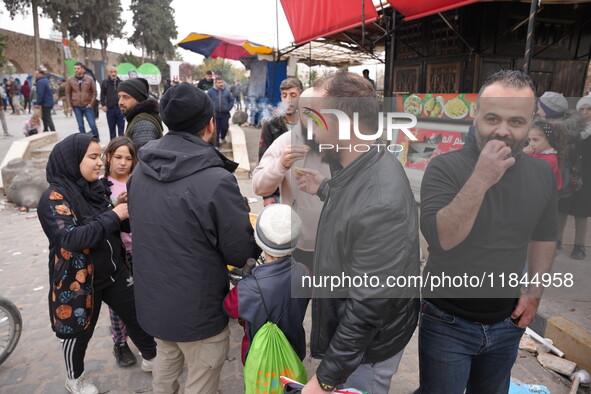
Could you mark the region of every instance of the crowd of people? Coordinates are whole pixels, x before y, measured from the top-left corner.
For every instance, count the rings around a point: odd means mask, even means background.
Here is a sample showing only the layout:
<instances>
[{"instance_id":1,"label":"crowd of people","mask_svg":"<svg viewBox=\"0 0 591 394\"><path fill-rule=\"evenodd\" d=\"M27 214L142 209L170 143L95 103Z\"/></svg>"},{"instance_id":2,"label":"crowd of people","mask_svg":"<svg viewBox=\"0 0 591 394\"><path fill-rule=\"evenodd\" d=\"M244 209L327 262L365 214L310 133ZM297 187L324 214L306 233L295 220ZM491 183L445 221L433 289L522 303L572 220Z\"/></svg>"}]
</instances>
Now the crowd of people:
<instances>
[{"instance_id":1,"label":"crowd of people","mask_svg":"<svg viewBox=\"0 0 591 394\"><path fill-rule=\"evenodd\" d=\"M557 249L561 248L567 215L575 215L576 233L571 258L583 259L591 185L591 96L581 98L572 112L562 94L548 91L536 102L534 83L521 71L499 71L488 78L480 89L472 139L462 148L431 159L422 179L420 216L408 180L400 162L384 148L378 136L367 146L368 134L376 134L380 104L372 80L343 70L320 78L307 91L295 77L282 81L280 111L262 126L258 165L253 173L252 187L265 201L254 226L233 173L238 166L216 149L224 140L236 96L221 77L201 80L198 85L172 82L159 102L150 96L148 83L140 77L121 81L114 67L101 85L100 103L107 114L111 141L102 153L92 111L96 97L93 80L79 67L64 88L81 130L56 144L47 165L48 188L41 198L37 214L49 241L49 307L52 329L62 342L69 393L99 393L84 372L84 356L103 302L109 305L115 360L123 368L138 362L127 344L128 335L141 352L141 369L151 372L154 393L176 393L185 363L188 372L184 390L188 393L218 393L221 370L229 350L229 318L238 318L244 329L242 360L246 364L257 332L270 320L280 328L301 361L308 353L322 362L301 393L326 393L346 386L378 394L386 392L419 321L420 386L416 393L507 392L520 337L537 312L543 289L532 284L525 289L487 285L477 288L430 288L383 286L391 278L420 277L419 229L429 245L429 257L421 277L516 274L542 275L549 272ZM304 277L334 278L343 276L374 278L383 285L305 285ZM343 141L337 117L314 118L323 109L339 110L358 121L358 130ZM250 258L262 262L230 290L227 266L243 267ZM303 319L311 297L312 321L310 348L306 347ZM50 102L42 101L44 128L52 128ZM42 131L38 121L29 120L24 132L33 134ZM44 73L36 72L38 93ZM346 143L350 149L326 149ZM83 116L93 132L85 133Z\"/></svg>"}]
</instances>

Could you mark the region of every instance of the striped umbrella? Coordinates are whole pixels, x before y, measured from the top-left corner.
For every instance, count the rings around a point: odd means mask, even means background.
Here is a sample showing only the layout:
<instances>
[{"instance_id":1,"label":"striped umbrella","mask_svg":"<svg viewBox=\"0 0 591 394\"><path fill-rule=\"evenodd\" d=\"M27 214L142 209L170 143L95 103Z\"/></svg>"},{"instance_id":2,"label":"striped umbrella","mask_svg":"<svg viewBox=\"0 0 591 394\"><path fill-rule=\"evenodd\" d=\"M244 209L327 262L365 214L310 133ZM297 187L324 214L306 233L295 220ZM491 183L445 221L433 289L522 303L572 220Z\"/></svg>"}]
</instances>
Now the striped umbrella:
<instances>
[{"instance_id":1,"label":"striped umbrella","mask_svg":"<svg viewBox=\"0 0 591 394\"><path fill-rule=\"evenodd\" d=\"M229 37L217 36L205 34L191 33L184 39L177 44L180 47L200 54L206 57L238 60L242 57L260 54L271 54L274 50L268 47L250 42L244 38L240 37Z\"/></svg>"}]
</instances>

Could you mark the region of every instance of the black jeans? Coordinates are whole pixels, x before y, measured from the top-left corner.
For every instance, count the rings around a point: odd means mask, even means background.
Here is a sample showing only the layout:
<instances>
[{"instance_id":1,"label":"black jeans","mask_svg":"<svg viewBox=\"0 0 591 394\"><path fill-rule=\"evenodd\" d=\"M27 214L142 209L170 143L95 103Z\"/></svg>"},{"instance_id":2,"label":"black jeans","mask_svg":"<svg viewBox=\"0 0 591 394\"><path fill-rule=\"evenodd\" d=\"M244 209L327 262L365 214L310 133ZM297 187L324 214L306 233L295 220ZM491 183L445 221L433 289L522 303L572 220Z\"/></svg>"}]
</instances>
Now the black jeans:
<instances>
[{"instance_id":1,"label":"black jeans","mask_svg":"<svg viewBox=\"0 0 591 394\"><path fill-rule=\"evenodd\" d=\"M42 109L42 115L43 127L44 125L43 131L47 131L52 130L50 131L55 131L55 127L53 122L51 113L52 107L47 107L43 106Z\"/></svg>"},{"instance_id":2,"label":"black jeans","mask_svg":"<svg viewBox=\"0 0 591 394\"><path fill-rule=\"evenodd\" d=\"M24 100L24 110L26 111L28 105L29 110L28 110L30 115L31 111L31 102L30 98L25 97Z\"/></svg>"},{"instance_id":3,"label":"black jeans","mask_svg":"<svg viewBox=\"0 0 591 394\"><path fill-rule=\"evenodd\" d=\"M116 312L125 324L130 338L141 352L144 359L153 359L156 355L156 344L153 337L148 334L142 329L137 321L132 279L126 267L123 272L117 276L114 283L103 289L94 291L94 306L92 315L90 325L75 338L64 340L62 347L65 360L68 378L75 379L79 377L84 371L84 359L86 350L89 342L94 332L95 328L100 312L102 300Z\"/></svg>"}]
</instances>

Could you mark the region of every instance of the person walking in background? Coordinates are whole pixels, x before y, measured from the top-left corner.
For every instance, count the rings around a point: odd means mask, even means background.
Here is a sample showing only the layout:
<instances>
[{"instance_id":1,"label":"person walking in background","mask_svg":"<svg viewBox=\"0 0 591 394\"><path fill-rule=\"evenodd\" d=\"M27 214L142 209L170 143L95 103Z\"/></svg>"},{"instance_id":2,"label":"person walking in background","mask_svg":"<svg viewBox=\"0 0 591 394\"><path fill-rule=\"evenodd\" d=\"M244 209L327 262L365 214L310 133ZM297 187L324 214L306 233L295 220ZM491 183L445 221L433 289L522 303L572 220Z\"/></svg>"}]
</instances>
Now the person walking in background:
<instances>
[{"instance_id":1,"label":"person walking in background","mask_svg":"<svg viewBox=\"0 0 591 394\"><path fill-rule=\"evenodd\" d=\"M213 102L215 114L215 119L217 130L217 136L216 147L220 147L221 143L226 143L226 137L229 127L230 112L234 105L234 98L228 89L225 88L225 82L221 76L215 79L215 84L213 89L209 89L207 93Z\"/></svg>"},{"instance_id":2,"label":"person walking in background","mask_svg":"<svg viewBox=\"0 0 591 394\"><path fill-rule=\"evenodd\" d=\"M242 106L241 101L241 86L239 82L238 81L234 81L233 85L230 87L230 91L234 98L236 107L236 110L240 111Z\"/></svg>"},{"instance_id":3,"label":"person walking in background","mask_svg":"<svg viewBox=\"0 0 591 394\"><path fill-rule=\"evenodd\" d=\"M142 78L135 78L121 82L118 87L118 101L119 107L122 113L126 118L128 123L126 128L125 135L135 143L139 149L148 142L155 139L161 138L163 134L163 128L161 119L159 115L159 109L158 102L154 99L149 97L149 86L147 81Z\"/></svg>"},{"instance_id":4,"label":"person walking in background","mask_svg":"<svg viewBox=\"0 0 591 394\"><path fill-rule=\"evenodd\" d=\"M37 106L38 105L37 100L37 92L36 79L32 84L30 96L31 102L33 106Z\"/></svg>"},{"instance_id":5,"label":"person walking in background","mask_svg":"<svg viewBox=\"0 0 591 394\"><path fill-rule=\"evenodd\" d=\"M127 200L127 193L126 184L137 162L137 152L134 143L126 137L120 137L113 138L105 149L105 175L101 179L107 190L111 201L114 206L115 206ZM128 367L136 364L136 359L133 353L127 344L128 335L125 323L113 309L109 306L109 313L111 324L111 329L112 337L114 344L113 351L118 367ZM132 265L132 239L130 233L122 232L121 238L125 247L127 261Z\"/></svg>"},{"instance_id":6,"label":"person walking in background","mask_svg":"<svg viewBox=\"0 0 591 394\"><path fill-rule=\"evenodd\" d=\"M23 110L20 104L20 88L18 82L11 77L9 81L10 81L10 91L11 105L13 109L13 114L20 115Z\"/></svg>"},{"instance_id":7,"label":"person walking in background","mask_svg":"<svg viewBox=\"0 0 591 394\"><path fill-rule=\"evenodd\" d=\"M4 137L9 137L13 135L8 132L8 127L7 125L5 113L6 113L6 106L4 105L0 105L0 122L2 126ZM6 97L6 94L3 85L0 85L0 100L1 98L3 102Z\"/></svg>"},{"instance_id":8,"label":"person walking in background","mask_svg":"<svg viewBox=\"0 0 591 394\"><path fill-rule=\"evenodd\" d=\"M67 82L64 78L63 81L62 79L58 88L58 101L59 99L62 103L62 107L64 112L64 114L67 118L68 116L72 117L72 109L66 95L66 86Z\"/></svg>"},{"instance_id":9,"label":"person walking in background","mask_svg":"<svg viewBox=\"0 0 591 394\"><path fill-rule=\"evenodd\" d=\"M21 92L23 96L24 100L24 110L26 113L27 109L27 105L28 107L28 113L31 114L31 99L30 101L31 88L28 80L25 80L22 87L21 88Z\"/></svg>"},{"instance_id":10,"label":"person walking in background","mask_svg":"<svg viewBox=\"0 0 591 394\"><path fill-rule=\"evenodd\" d=\"M72 105L80 133L85 133L84 116L89 125L94 136L100 139L98 130L95 121L95 116L93 108L96 101L96 86L92 77L86 74L86 70L84 66L81 62L77 62L74 66L75 75L68 79L66 87L66 99Z\"/></svg>"},{"instance_id":11,"label":"person walking in background","mask_svg":"<svg viewBox=\"0 0 591 394\"><path fill-rule=\"evenodd\" d=\"M42 70L37 70L35 75L36 79L36 83L37 105L41 106L43 125L43 131L56 131L53 121L51 112L53 108L54 104L53 94L49 84L49 79L45 77L45 72Z\"/></svg>"},{"instance_id":12,"label":"person walking in background","mask_svg":"<svg viewBox=\"0 0 591 394\"><path fill-rule=\"evenodd\" d=\"M9 105L10 105L12 110L11 114L14 114L15 111L12 100L12 92L11 94L12 89L12 85L14 81L14 79L13 77L9 77L8 80L5 85L5 89L7 97L7 101Z\"/></svg>"},{"instance_id":13,"label":"person walking in background","mask_svg":"<svg viewBox=\"0 0 591 394\"><path fill-rule=\"evenodd\" d=\"M37 211L40 223L49 241L49 308L51 327L58 337L63 339L62 347L67 373L65 387L72 394L98 394L98 389L85 378L84 359L88 344L94 333L103 301L113 308L125 323L130 336L143 355L142 370L151 370L156 352L156 344L153 337L146 333L137 322L134 295L133 280L125 261L125 251L120 237L121 223L129 217L127 203L121 200L114 208L105 196L106 190L104 184L99 181L102 151L97 139L89 134L74 133L68 136L54 147L49 157L47 167L47 180L50 186L42 195Z\"/></svg>"},{"instance_id":14,"label":"person walking in background","mask_svg":"<svg viewBox=\"0 0 591 394\"><path fill-rule=\"evenodd\" d=\"M116 67L112 66L109 69L109 77L101 82L101 93L100 102L103 110L106 114L110 135L110 140L114 139L117 135L122 136L124 135L125 118L121 112L118 102L119 101L117 92L121 80L118 76Z\"/></svg>"},{"instance_id":15,"label":"person walking in background","mask_svg":"<svg viewBox=\"0 0 591 394\"><path fill-rule=\"evenodd\" d=\"M5 83L0 83L0 94L2 98L2 106L4 111L6 111L8 103L7 86L6 88Z\"/></svg>"},{"instance_id":16,"label":"person walking in background","mask_svg":"<svg viewBox=\"0 0 591 394\"><path fill-rule=\"evenodd\" d=\"M260 250L255 243L246 205L233 173L238 166L213 148L216 130L213 121L213 105L206 93L186 82L168 89L161 101L162 118L170 131L160 139L150 142L140 149L138 165L128 183L128 197L134 248L134 275L138 318L142 327L156 338L159 353L153 373L153 390L155 394L179 392L178 378L186 361L188 371L184 393L214 394L218 392L221 370L229 349L229 337L228 318L222 313L222 303L229 290L226 264L242 268L248 258L257 258Z\"/></svg>"}]
</instances>

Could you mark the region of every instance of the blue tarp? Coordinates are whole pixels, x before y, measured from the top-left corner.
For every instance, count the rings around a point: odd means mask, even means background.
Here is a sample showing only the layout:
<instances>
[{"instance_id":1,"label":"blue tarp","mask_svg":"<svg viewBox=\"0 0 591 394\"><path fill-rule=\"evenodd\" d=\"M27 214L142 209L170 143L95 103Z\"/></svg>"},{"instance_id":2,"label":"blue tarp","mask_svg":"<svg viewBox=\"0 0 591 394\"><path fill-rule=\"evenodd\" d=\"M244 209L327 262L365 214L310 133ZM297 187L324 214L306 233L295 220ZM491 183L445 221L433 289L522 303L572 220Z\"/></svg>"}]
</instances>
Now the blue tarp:
<instances>
[{"instance_id":1,"label":"blue tarp","mask_svg":"<svg viewBox=\"0 0 591 394\"><path fill-rule=\"evenodd\" d=\"M281 100L281 94L279 89L281 82L287 78L287 59L286 61L272 62L267 62L267 72L266 95L268 99L270 104L274 107L278 105Z\"/></svg>"}]
</instances>

